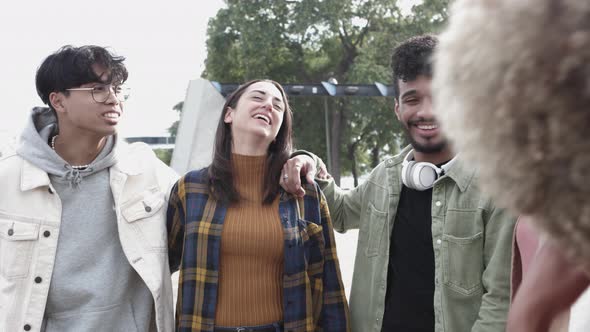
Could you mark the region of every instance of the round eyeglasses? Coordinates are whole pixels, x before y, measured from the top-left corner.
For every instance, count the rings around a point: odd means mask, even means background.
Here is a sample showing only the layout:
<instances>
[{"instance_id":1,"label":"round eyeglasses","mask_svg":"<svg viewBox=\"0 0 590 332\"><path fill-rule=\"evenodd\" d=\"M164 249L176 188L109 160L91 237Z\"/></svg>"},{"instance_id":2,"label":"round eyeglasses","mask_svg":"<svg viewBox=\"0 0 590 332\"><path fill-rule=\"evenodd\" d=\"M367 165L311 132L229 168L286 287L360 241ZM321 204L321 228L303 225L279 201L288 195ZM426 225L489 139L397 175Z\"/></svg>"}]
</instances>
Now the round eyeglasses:
<instances>
[{"instance_id":1,"label":"round eyeglasses","mask_svg":"<svg viewBox=\"0 0 590 332\"><path fill-rule=\"evenodd\" d=\"M130 88L122 85L103 84L99 84L93 87L83 88L70 88L65 91L91 91L92 96L95 102L104 103L108 100L112 93L118 101L125 101L129 99L130 93Z\"/></svg>"}]
</instances>

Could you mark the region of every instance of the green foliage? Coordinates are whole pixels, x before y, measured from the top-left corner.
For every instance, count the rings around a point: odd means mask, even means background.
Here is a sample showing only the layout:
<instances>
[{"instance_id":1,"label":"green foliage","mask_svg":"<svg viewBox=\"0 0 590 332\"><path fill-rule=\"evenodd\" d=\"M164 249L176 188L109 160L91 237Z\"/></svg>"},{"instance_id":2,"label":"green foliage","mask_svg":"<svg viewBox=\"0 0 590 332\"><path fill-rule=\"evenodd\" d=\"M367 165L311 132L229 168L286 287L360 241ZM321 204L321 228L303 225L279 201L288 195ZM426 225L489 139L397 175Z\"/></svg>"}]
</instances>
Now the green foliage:
<instances>
[{"instance_id":1,"label":"green foliage","mask_svg":"<svg viewBox=\"0 0 590 332\"><path fill-rule=\"evenodd\" d=\"M154 152L159 159L167 165L170 165L171 160L172 156L173 149L154 149Z\"/></svg>"},{"instance_id":2,"label":"green foliage","mask_svg":"<svg viewBox=\"0 0 590 332\"><path fill-rule=\"evenodd\" d=\"M168 129L168 131L171 137L175 138L176 137L178 132L179 120L176 120ZM179 102L175 105L173 106L173 110L174 110L180 115L182 112L183 107L184 103L182 100L181 102Z\"/></svg>"},{"instance_id":3,"label":"green foliage","mask_svg":"<svg viewBox=\"0 0 590 332\"><path fill-rule=\"evenodd\" d=\"M412 8L412 14L403 16L396 1L388 0L225 0L227 8L222 9L209 21L208 30L206 68L202 76L207 79L223 82L242 82L257 78L270 78L283 83L318 83L334 76L340 83L353 84L370 84L374 82L391 82L390 56L393 48L400 42L413 35L437 31L446 23L448 0L426 0ZM367 171L385 156L396 152L402 139L401 128L393 113L393 98L340 98L294 97L290 101L294 111L294 126L296 147L313 151L325 160L327 156L325 110L327 105L332 128L329 132L332 141L338 142L338 151L331 150L331 155L337 157L335 169L343 173Z\"/></svg>"}]
</instances>

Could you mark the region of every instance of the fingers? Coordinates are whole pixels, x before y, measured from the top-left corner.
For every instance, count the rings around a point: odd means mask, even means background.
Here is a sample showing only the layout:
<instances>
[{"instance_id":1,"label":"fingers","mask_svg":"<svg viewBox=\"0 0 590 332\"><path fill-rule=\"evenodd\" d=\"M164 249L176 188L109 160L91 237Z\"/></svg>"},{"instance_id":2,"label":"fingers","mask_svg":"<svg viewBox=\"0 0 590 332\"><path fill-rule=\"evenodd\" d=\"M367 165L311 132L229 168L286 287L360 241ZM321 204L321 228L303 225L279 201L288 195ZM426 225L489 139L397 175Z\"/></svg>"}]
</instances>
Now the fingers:
<instances>
[{"instance_id":1,"label":"fingers","mask_svg":"<svg viewBox=\"0 0 590 332\"><path fill-rule=\"evenodd\" d=\"M324 180L328 180L332 178L331 175L324 170L320 170L320 172L315 176L319 179Z\"/></svg>"},{"instance_id":2,"label":"fingers","mask_svg":"<svg viewBox=\"0 0 590 332\"><path fill-rule=\"evenodd\" d=\"M321 179L330 179L331 177L327 170L323 161L319 160L319 172L317 171L314 159L307 155L303 154L294 157L290 159L283 165L283 169L281 175L280 183L284 190L292 194L299 196L302 196L306 193L302 187L301 179L303 176L308 183L313 183L316 176Z\"/></svg>"},{"instance_id":3,"label":"fingers","mask_svg":"<svg viewBox=\"0 0 590 332\"><path fill-rule=\"evenodd\" d=\"M293 160L288 160L283 166L280 183L282 188L286 191L292 194L297 194L298 190L300 186L299 173L298 168L293 165Z\"/></svg>"},{"instance_id":4,"label":"fingers","mask_svg":"<svg viewBox=\"0 0 590 332\"><path fill-rule=\"evenodd\" d=\"M285 191L298 196L303 196L305 193L301 185L301 176L305 176L304 169L306 163L304 158L312 159L307 156L297 156L290 159L284 164L281 176L281 185Z\"/></svg>"},{"instance_id":5,"label":"fingers","mask_svg":"<svg viewBox=\"0 0 590 332\"><path fill-rule=\"evenodd\" d=\"M307 157L307 159L303 160L303 162L301 170L301 176L305 178L307 183L314 183L314 178L316 173L317 173L316 169L315 164L311 158Z\"/></svg>"},{"instance_id":6,"label":"fingers","mask_svg":"<svg viewBox=\"0 0 590 332\"><path fill-rule=\"evenodd\" d=\"M317 174L317 178L324 180L330 179L331 177L327 170L326 166L325 165L321 159L320 160L319 167L319 171Z\"/></svg>"},{"instance_id":7,"label":"fingers","mask_svg":"<svg viewBox=\"0 0 590 332\"><path fill-rule=\"evenodd\" d=\"M317 158L319 159L318 168L319 166L319 171L322 172L326 173L326 174L328 173L327 168L325 164L322 159Z\"/></svg>"},{"instance_id":8,"label":"fingers","mask_svg":"<svg viewBox=\"0 0 590 332\"><path fill-rule=\"evenodd\" d=\"M314 182L314 178L315 172L310 171L306 173L306 179L308 183L312 183Z\"/></svg>"},{"instance_id":9,"label":"fingers","mask_svg":"<svg viewBox=\"0 0 590 332\"><path fill-rule=\"evenodd\" d=\"M283 189L289 193L293 194L297 196L304 196L305 192L302 187L298 176L291 170L290 172L285 166L281 174L280 184Z\"/></svg>"},{"instance_id":10,"label":"fingers","mask_svg":"<svg viewBox=\"0 0 590 332\"><path fill-rule=\"evenodd\" d=\"M328 180L332 178L330 174L329 174L326 166L322 160L320 159L318 159L318 167L319 169L316 175L316 178L323 180Z\"/></svg>"}]
</instances>

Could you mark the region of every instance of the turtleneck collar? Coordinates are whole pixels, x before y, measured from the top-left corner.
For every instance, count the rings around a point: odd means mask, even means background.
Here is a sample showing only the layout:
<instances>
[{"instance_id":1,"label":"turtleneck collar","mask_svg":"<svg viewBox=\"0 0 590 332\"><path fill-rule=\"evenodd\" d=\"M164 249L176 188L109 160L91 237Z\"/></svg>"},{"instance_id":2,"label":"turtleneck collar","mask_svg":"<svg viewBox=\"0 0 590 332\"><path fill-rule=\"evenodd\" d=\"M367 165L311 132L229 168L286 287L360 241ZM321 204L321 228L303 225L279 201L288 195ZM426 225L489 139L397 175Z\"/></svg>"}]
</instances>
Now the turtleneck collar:
<instances>
[{"instance_id":1,"label":"turtleneck collar","mask_svg":"<svg viewBox=\"0 0 590 332\"><path fill-rule=\"evenodd\" d=\"M263 198L263 178L265 174L265 166L266 156L251 156L235 154L232 154L232 165L234 186L240 195L241 199L247 201L262 202Z\"/></svg>"}]
</instances>

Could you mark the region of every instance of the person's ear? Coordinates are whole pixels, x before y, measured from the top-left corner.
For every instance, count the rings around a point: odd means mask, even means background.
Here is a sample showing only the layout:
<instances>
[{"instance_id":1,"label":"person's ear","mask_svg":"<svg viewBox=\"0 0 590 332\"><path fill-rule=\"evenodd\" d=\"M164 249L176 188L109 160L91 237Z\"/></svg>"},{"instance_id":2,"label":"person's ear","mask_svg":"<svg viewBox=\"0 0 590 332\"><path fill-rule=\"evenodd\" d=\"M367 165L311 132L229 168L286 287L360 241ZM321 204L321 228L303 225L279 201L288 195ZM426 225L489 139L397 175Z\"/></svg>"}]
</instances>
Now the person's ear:
<instances>
[{"instance_id":1,"label":"person's ear","mask_svg":"<svg viewBox=\"0 0 590 332\"><path fill-rule=\"evenodd\" d=\"M225 114L224 118L224 122L229 124L233 122L233 114L234 110L230 107L228 107Z\"/></svg>"},{"instance_id":2,"label":"person's ear","mask_svg":"<svg viewBox=\"0 0 590 332\"><path fill-rule=\"evenodd\" d=\"M394 102L395 103L394 107L394 111L397 119L399 120L397 121L401 121L399 106L399 103L397 97Z\"/></svg>"},{"instance_id":3,"label":"person's ear","mask_svg":"<svg viewBox=\"0 0 590 332\"><path fill-rule=\"evenodd\" d=\"M65 96L63 93L59 92L51 92L49 96L49 102L53 109L57 112L63 113L65 112L65 108L64 103Z\"/></svg>"}]
</instances>

